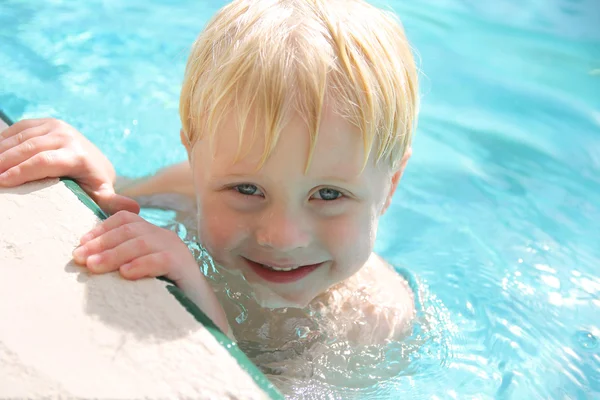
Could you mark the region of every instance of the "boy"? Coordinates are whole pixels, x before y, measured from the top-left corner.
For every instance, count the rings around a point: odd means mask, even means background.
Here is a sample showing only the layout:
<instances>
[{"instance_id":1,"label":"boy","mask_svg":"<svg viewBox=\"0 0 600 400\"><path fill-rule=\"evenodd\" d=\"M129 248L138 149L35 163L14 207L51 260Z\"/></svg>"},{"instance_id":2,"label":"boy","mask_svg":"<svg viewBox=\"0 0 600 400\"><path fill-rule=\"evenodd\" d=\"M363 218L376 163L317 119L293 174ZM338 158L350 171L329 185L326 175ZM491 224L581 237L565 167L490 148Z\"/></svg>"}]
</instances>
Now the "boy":
<instances>
[{"instance_id":1,"label":"boy","mask_svg":"<svg viewBox=\"0 0 600 400\"><path fill-rule=\"evenodd\" d=\"M334 331L359 344L379 343L405 334L415 313L413 295L405 280L372 252L380 216L386 211L411 153L410 145L417 112L417 71L404 33L394 18L360 0L237 0L220 10L194 44L186 70L180 104L182 142L188 152L188 162L167 169L146 180L133 183L119 194L114 192L115 175L113 167L97 148L71 127L57 120L28 120L17 123L0 135L0 186L12 186L47 177L69 176L75 178L89 195L112 216L83 237L73 254L75 261L97 274L118 270L127 280L164 275L174 281L225 333L235 326L225 300L217 297L184 243L172 232L154 226L138 217L139 205L128 197L176 191L197 198L199 240L218 264L244 278L265 313L278 308L304 308L317 301L333 320L344 314L354 316L354 325ZM233 331L239 341L252 334L245 329Z\"/></svg>"}]
</instances>

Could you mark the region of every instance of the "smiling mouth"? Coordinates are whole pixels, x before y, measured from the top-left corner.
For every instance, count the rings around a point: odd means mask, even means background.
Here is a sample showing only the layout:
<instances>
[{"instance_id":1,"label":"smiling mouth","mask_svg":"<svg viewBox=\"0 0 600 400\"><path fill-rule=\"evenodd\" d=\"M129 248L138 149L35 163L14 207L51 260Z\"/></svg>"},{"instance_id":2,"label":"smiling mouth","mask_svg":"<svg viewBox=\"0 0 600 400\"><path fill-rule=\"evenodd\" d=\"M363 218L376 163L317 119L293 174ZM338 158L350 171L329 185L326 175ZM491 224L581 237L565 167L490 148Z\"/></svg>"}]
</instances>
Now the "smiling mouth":
<instances>
[{"instance_id":1,"label":"smiling mouth","mask_svg":"<svg viewBox=\"0 0 600 400\"><path fill-rule=\"evenodd\" d=\"M243 257L243 258L253 272L264 280L275 283L289 283L297 281L303 278L324 264L324 262L307 265L300 265L287 267L275 266L272 265L259 263Z\"/></svg>"},{"instance_id":2,"label":"smiling mouth","mask_svg":"<svg viewBox=\"0 0 600 400\"><path fill-rule=\"evenodd\" d=\"M280 267L276 267L271 265L265 264L259 264L262 266L269 269L276 271L283 271L285 272L295 270L299 268L300 268L304 267L301 265L293 267L286 267L288 268Z\"/></svg>"}]
</instances>

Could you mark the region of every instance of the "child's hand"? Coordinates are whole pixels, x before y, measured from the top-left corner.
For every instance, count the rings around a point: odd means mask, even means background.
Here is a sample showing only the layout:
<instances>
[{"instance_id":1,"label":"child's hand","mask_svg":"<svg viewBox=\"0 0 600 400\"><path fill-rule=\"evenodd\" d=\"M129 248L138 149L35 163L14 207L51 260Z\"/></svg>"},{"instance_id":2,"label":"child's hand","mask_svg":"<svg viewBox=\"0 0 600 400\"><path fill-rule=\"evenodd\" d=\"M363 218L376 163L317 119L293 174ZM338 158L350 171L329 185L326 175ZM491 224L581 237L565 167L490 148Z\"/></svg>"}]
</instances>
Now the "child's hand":
<instances>
[{"instance_id":1,"label":"child's hand","mask_svg":"<svg viewBox=\"0 0 600 400\"><path fill-rule=\"evenodd\" d=\"M79 264L86 266L93 273L105 273L119 270L122 276L127 279L135 280L145 277L151 277L164 276L176 282L185 278L186 272L198 268L197 264L193 256L184 243L174 232L155 226L136 214L126 211L122 211L110 217L81 238L80 245L73 253L74 260Z\"/></svg>"},{"instance_id":2,"label":"child's hand","mask_svg":"<svg viewBox=\"0 0 600 400\"><path fill-rule=\"evenodd\" d=\"M139 213L139 206L134 200L115 194L114 190L115 172L111 163L96 147L74 128L64 122L53 119L32 119L20 121L0 133L0 187L13 187L32 181L46 178L67 176L76 180L81 187L104 210L111 214L124 210Z\"/></svg>"},{"instance_id":3,"label":"child's hand","mask_svg":"<svg viewBox=\"0 0 600 400\"><path fill-rule=\"evenodd\" d=\"M196 305L226 334L230 331L224 311L201 271L195 259L183 241L173 232L153 225L134 213L121 211L106 220L81 238L80 245L73 253L74 260L95 273L105 273L118 270L125 279L135 280L146 277L164 276L175 282Z\"/></svg>"}]
</instances>

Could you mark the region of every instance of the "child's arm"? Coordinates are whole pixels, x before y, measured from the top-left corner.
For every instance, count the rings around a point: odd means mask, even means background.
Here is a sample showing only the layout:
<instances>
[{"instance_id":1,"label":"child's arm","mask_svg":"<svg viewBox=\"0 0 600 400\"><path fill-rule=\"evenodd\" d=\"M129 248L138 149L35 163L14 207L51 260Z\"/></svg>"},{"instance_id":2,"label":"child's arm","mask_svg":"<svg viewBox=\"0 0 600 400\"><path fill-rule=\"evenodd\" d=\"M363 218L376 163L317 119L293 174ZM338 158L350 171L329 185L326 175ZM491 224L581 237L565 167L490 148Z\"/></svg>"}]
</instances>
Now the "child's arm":
<instances>
[{"instance_id":1,"label":"child's arm","mask_svg":"<svg viewBox=\"0 0 600 400\"><path fill-rule=\"evenodd\" d=\"M154 175L147 177L136 179L131 179L123 177L117 177L115 189L119 194L129 197L137 197L157 194L172 193L180 194L194 198L195 194L192 177L191 169L188 160L180 163L169 166L160 170Z\"/></svg>"},{"instance_id":2,"label":"child's arm","mask_svg":"<svg viewBox=\"0 0 600 400\"><path fill-rule=\"evenodd\" d=\"M67 176L76 180L86 193L95 200L102 209L110 214L123 210L138 212L139 208L136 202L128 198L161 193L177 193L194 197L194 193L191 169L187 161L167 167L150 177L132 180L120 177L116 178L113 166L97 147L71 126L64 122L54 119L31 119L19 121L0 133L0 187L13 187L32 181L52 177Z\"/></svg>"},{"instance_id":3,"label":"child's arm","mask_svg":"<svg viewBox=\"0 0 600 400\"><path fill-rule=\"evenodd\" d=\"M226 317L223 309L213 292L205 277L200 270L197 266L187 278L175 283L184 292L186 296L202 309L205 314L234 342L236 341L235 337Z\"/></svg>"},{"instance_id":4,"label":"child's arm","mask_svg":"<svg viewBox=\"0 0 600 400\"><path fill-rule=\"evenodd\" d=\"M82 188L102 209L111 214L124 210L139 213L139 206L135 201L114 192L115 171L111 163L96 146L70 125L55 119L31 119L19 121L0 133L0 187L14 187L32 181L48 178L67 176L76 180Z\"/></svg>"},{"instance_id":5,"label":"child's arm","mask_svg":"<svg viewBox=\"0 0 600 400\"><path fill-rule=\"evenodd\" d=\"M123 211L108 218L82 237L80 246L72 252L75 262L88 268L90 272L100 274L117 271L126 279L137 280L142 278L164 276L172 281L226 334L230 334L229 326L223 309L218 301L214 292L201 272L194 257L182 240L172 231L155 226L136 214Z\"/></svg>"}]
</instances>

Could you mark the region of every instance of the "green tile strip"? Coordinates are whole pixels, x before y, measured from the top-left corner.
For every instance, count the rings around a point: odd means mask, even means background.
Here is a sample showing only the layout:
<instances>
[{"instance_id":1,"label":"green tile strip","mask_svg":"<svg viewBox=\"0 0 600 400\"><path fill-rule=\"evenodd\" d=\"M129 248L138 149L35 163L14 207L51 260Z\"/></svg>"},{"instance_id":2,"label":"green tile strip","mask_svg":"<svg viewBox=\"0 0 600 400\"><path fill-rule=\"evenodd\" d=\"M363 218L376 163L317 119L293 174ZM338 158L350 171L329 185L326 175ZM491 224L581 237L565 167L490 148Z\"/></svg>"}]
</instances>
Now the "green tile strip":
<instances>
[{"instance_id":1,"label":"green tile strip","mask_svg":"<svg viewBox=\"0 0 600 400\"><path fill-rule=\"evenodd\" d=\"M8 126L12 125L12 121L0 108L0 119L2 119Z\"/></svg>"},{"instance_id":2,"label":"green tile strip","mask_svg":"<svg viewBox=\"0 0 600 400\"><path fill-rule=\"evenodd\" d=\"M156 278L168 283L167 289L188 312L211 333L220 344L228 351L231 356L235 358L240 367L246 371L258 386L273 400L284 400L283 396L258 368L252 363L238 346L217 327L209 317L176 286L169 280L163 277ZM107 219L108 215L95 203L75 181L69 178L61 178L60 180L76 195L81 202L93 212L101 220ZM9 126L13 123L0 109L0 118L6 122Z\"/></svg>"},{"instance_id":3,"label":"green tile strip","mask_svg":"<svg viewBox=\"0 0 600 400\"><path fill-rule=\"evenodd\" d=\"M104 220L108 218L108 216L85 192L75 181L69 178L64 177L60 179L76 196L77 196L79 200L95 214L99 219Z\"/></svg>"}]
</instances>

